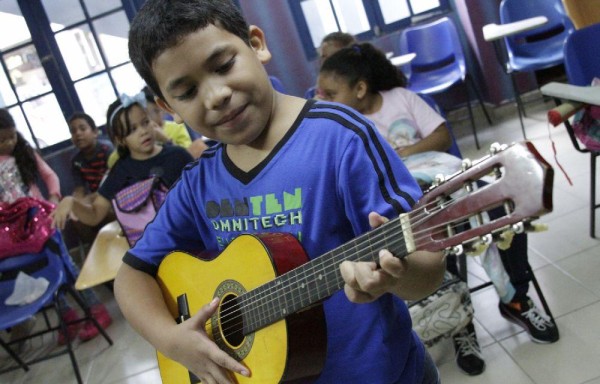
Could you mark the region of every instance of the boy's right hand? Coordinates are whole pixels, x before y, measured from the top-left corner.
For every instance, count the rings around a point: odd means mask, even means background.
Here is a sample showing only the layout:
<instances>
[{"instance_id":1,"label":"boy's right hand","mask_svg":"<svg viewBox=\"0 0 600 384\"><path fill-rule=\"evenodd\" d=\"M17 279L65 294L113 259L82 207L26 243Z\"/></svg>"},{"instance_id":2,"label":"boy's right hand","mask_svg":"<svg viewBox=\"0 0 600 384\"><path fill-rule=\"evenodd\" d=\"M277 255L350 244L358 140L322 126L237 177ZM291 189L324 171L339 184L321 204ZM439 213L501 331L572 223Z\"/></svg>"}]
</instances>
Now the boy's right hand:
<instances>
[{"instance_id":1,"label":"boy's right hand","mask_svg":"<svg viewBox=\"0 0 600 384\"><path fill-rule=\"evenodd\" d=\"M71 212L73 204L73 196L68 196L63 198L52 213L51 215L53 219L52 224L53 227L58 229L63 230Z\"/></svg>"},{"instance_id":2,"label":"boy's right hand","mask_svg":"<svg viewBox=\"0 0 600 384\"><path fill-rule=\"evenodd\" d=\"M218 300L216 299L204 307L188 320L174 327L174 330L170 336L172 346L169 357L185 366L204 383L213 384L225 384L235 383L230 372L233 371L245 376L249 376L249 371L245 366L238 362L223 351L208 337L205 328L206 323L215 312L218 306Z\"/></svg>"}]
</instances>

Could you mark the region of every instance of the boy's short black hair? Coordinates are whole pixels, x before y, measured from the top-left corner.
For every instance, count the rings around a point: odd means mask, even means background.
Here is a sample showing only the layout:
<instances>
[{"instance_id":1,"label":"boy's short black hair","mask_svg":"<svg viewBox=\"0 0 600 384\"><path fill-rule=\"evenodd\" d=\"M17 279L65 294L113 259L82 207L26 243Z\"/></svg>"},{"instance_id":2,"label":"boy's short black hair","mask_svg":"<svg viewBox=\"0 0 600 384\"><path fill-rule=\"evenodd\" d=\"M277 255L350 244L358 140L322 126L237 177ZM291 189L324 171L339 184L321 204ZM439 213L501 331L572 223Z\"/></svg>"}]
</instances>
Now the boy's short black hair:
<instances>
[{"instance_id":1,"label":"boy's short black hair","mask_svg":"<svg viewBox=\"0 0 600 384\"><path fill-rule=\"evenodd\" d=\"M97 132L98 128L95 122L91 116L83 112L75 112L69 117L68 122L69 126L74 120L78 119L82 119L85 120L92 129L93 130Z\"/></svg>"},{"instance_id":2,"label":"boy's short black hair","mask_svg":"<svg viewBox=\"0 0 600 384\"><path fill-rule=\"evenodd\" d=\"M160 98L164 99L152 70L152 63L164 51L179 44L186 36L211 24L219 27L241 38L249 46L249 27L237 6L232 2L228 0L147 0L131 24L129 35L129 54L132 62L137 71L153 92Z\"/></svg>"}]
</instances>

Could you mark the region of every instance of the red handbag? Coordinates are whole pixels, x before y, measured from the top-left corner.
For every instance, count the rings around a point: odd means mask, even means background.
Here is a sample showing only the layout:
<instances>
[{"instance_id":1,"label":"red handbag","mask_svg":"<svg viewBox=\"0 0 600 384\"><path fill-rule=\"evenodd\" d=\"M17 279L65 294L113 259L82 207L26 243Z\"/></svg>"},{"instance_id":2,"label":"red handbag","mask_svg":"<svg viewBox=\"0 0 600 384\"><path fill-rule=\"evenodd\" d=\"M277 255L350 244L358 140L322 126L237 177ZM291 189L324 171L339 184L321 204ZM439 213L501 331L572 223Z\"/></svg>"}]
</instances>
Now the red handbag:
<instances>
[{"instance_id":1,"label":"red handbag","mask_svg":"<svg viewBox=\"0 0 600 384\"><path fill-rule=\"evenodd\" d=\"M37 253L41 252L47 240L54 234L55 230L52 226L52 219L49 214L54 210L54 205L48 202L31 197L22 197L11 203L0 202L0 259L28 253Z\"/></svg>"}]
</instances>

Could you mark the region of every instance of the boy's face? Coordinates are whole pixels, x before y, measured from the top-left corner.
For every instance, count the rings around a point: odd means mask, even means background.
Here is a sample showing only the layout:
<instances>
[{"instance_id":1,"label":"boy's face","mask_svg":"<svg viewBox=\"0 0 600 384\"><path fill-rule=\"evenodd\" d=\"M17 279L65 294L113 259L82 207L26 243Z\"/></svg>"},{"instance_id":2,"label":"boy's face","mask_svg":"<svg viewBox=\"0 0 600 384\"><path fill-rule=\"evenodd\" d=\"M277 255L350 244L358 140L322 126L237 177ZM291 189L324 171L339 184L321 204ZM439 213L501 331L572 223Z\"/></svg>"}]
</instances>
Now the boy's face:
<instances>
[{"instance_id":1,"label":"boy's face","mask_svg":"<svg viewBox=\"0 0 600 384\"><path fill-rule=\"evenodd\" d=\"M138 105L133 105L127 112L131 129L131 131L128 136L120 140L122 145L125 145L129 150L132 158L138 160L144 160L152 156L154 152L155 142L155 137L154 130L157 126L155 122L150 119L145 109ZM125 115L123 112L120 116L121 124L125 125Z\"/></svg>"},{"instance_id":2,"label":"boy's face","mask_svg":"<svg viewBox=\"0 0 600 384\"><path fill-rule=\"evenodd\" d=\"M238 145L249 145L257 139L269 123L273 108L273 91L263 64L270 60L270 54L266 46L263 33L259 28L252 26L249 31L251 47L234 34L213 25L209 25L186 36L179 45L168 49L157 57L153 64L154 75L166 100L158 100L158 104L169 112L178 114L191 128L205 136L227 144Z\"/></svg>"},{"instance_id":3,"label":"boy's face","mask_svg":"<svg viewBox=\"0 0 600 384\"><path fill-rule=\"evenodd\" d=\"M70 132L73 144L80 150L90 149L94 147L96 143L98 135L98 131L93 129L88 123L85 119L80 118L76 118L69 123Z\"/></svg>"}]
</instances>

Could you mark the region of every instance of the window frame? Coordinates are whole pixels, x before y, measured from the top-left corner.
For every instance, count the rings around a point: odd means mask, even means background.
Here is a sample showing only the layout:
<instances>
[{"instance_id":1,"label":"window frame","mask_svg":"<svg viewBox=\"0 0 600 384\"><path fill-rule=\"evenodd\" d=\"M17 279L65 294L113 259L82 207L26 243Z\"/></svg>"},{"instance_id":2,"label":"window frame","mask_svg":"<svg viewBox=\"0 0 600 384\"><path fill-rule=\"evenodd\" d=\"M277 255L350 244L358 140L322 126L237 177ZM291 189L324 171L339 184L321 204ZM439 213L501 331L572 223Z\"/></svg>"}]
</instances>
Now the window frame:
<instances>
[{"instance_id":1,"label":"window frame","mask_svg":"<svg viewBox=\"0 0 600 384\"><path fill-rule=\"evenodd\" d=\"M354 36L361 41L365 41L398 31L418 21L440 15L448 12L452 9L448 0L437 0L441 3L439 7L417 14L413 13L411 2L420 0L406 0L408 5L411 16L385 25L384 18L378 0L361 0L365 10L367 18L372 29ZM288 4L292 14L292 17L296 26L306 58L310 61L318 58L317 48L313 47L309 28L303 13L301 3L308 0L288 0ZM335 15L335 10L332 5L332 9ZM330 4L333 1L329 0Z\"/></svg>"},{"instance_id":2,"label":"window frame","mask_svg":"<svg viewBox=\"0 0 600 384\"><path fill-rule=\"evenodd\" d=\"M24 107L26 103L53 93L66 120L72 114L83 109L75 88L75 83L102 73L107 73L115 94L115 99L118 95L118 90L110 72L121 66L126 65L131 61L109 66L103 51L100 49L101 60L104 62L105 68L74 81L70 76L57 42L54 36L62 31L86 24L90 26L90 30L96 40L99 41L98 37L93 25L93 21L114 13L124 11L129 23L146 0L120 0L121 6L115 8L90 17L85 7L83 0L78 0L84 12L85 19L56 31L51 30L50 21L40 0L16 0L31 35L31 40L0 52L3 55L17 49L22 46L33 45L41 61L46 75L51 86L51 91L31 97L22 99L17 94L3 59L0 58L1 63L0 70L4 71L8 79L10 86L16 97L16 102L2 106L7 109L18 107L23 115L28 129L32 136L36 148L44 155L66 148L72 144L70 139L40 148ZM50 124L47 129L53 129Z\"/></svg>"}]
</instances>

